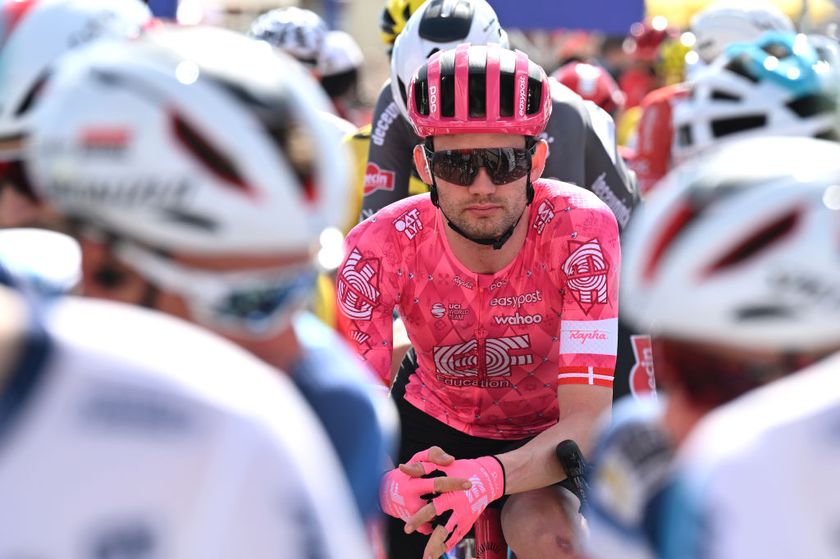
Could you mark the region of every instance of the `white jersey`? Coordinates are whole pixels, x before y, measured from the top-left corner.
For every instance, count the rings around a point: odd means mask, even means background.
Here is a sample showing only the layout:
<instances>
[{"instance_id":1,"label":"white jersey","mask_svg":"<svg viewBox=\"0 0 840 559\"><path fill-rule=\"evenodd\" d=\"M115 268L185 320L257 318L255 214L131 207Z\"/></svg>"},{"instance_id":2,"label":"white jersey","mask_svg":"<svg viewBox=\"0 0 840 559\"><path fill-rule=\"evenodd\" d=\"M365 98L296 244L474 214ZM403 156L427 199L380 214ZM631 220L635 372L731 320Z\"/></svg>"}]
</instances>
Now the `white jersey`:
<instances>
[{"instance_id":1,"label":"white jersey","mask_svg":"<svg viewBox=\"0 0 840 559\"><path fill-rule=\"evenodd\" d=\"M0 558L104 558L362 558L372 556L336 458L316 419L287 379L235 346L177 319L116 303L68 298L59 301L44 313L43 326L34 325L0 400Z\"/></svg>"},{"instance_id":2,"label":"white jersey","mask_svg":"<svg viewBox=\"0 0 840 559\"><path fill-rule=\"evenodd\" d=\"M668 526L663 526L664 557L686 559L720 559L741 558L786 559L790 558L833 559L840 557L840 354L807 370L759 389L709 415L698 425L678 456L679 479L668 500Z\"/></svg>"}]
</instances>

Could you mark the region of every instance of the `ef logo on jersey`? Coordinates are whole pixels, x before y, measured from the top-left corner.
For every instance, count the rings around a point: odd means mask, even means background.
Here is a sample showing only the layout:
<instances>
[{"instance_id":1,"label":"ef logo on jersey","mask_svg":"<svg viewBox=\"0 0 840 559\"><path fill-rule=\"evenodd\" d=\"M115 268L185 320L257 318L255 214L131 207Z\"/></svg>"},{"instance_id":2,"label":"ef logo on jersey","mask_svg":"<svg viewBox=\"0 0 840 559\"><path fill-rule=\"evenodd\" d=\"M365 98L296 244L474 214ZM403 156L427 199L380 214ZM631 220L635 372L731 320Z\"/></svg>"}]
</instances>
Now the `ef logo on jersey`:
<instances>
[{"instance_id":1,"label":"ef logo on jersey","mask_svg":"<svg viewBox=\"0 0 840 559\"><path fill-rule=\"evenodd\" d=\"M378 304L380 293L377 287L378 283L379 259L367 259L363 260L360 252L355 247L348 257L336 281L337 296L339 305L346 316L354 320L371 320L373 308Z\"/></svg>"},{"instance_id":2,"label":"ef logo on jersey","mask_svg":"<svg viewBox=\"0 0 840 559\"><path fill-rule=\"evenodd\" d=\"M516 366L529 365L533 363L533 356L530 352L530 340L528 335L484 339L484 352L480 352L478 341L473 339L461 344L434 347L433 352L437 380L451 386L469 386L497 388L510 386L510 382L505 377L511 376L511 367ZM479 378L479 359L484 359L483 367L486 378Z\"/></svg>"},{"instance_id":3,"label":"ef logo on jersey","mask_svg":"<svg viewBox=\"0 0 840 559\"><path fill-rule=\"evenodd\" d=\"M609 264L604 256L598 239L593 239L585 242L570 241L569 245L571 253L563 265L564 272L567 277L567 287L578 304L587 316L594 306L608 304L607 276L609 271Z\"/></svg>"}]
</instances>

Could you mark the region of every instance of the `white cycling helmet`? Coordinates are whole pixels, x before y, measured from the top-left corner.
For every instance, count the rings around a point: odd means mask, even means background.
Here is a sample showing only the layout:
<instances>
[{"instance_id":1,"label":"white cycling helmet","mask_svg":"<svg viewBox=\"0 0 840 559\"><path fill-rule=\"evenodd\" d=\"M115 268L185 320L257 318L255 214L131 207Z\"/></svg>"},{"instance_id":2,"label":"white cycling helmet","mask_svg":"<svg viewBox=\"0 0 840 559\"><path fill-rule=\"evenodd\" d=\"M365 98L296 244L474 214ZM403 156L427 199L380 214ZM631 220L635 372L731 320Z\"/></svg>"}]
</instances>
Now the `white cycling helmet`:
<instances>
[{"instance_id":1,"label":"white cycling helmet","mask_svg":"<svg viewBox=\"0 0 840 559\"><path fill-rule=\"evenodd\" d=\"M840 144L808 138L746 138L675 168L630 223L623 242L621 312L633 325L659 336L705 344L722 344L734 348L803 353L840 346L840 165Z\"/></svg>"},{"instance_id":2,"label":"white cycling helmet","mask_svg":"<svg viewBox=\"0 0 840 559\"><path fill-rule=\"evenodd\" d=\"M313 11L292 6L268 11L257 18L252 22L249 32L250 36L265 41L282 50L310 68L316 67L322 52L328 31L328 27L322 18Z\"/></svg>"},{"instance_id":3,"label":"white cycling helmet","mask_svg":"<svg viewBox=\"0 0 840 559\"><path fill-rule=\"evenodd\" d=\"M754 42L731 45L711 66L700 71L690 83L690 94L675 105L673 115L674 138L671 155L677 164L722 141L740 137L777 135L784 136L804 136L831 139L837 138L835 114L836 98L836 68L832 67L833 61L824 59L807 36L784 32L769 32Z\"/></svg>"},{"instance_id":4,"label":"white cycling helmet","mask_svg":"<svg viewBox=\"0 0 840 559\"><path fill-rule=\"evenodd\" d=\"M402 32L398 35L393 48L391 62L391 87L394 99L403 116L408 119L406 100L409 84L416 70L435 52L453 49L463 42L475 45L499 44L506 49L509 45L507 35L501 27L496 13L486 0L430 0L421 6L408 20Z\"/></svg>"},{"instance_id":5,"label":"white cycling helmet","mask_svg":"<svg viewBox=\"0 0 840 559\"><path fill-rule=\"evenodd\" d=\"M0 7L0 93L0 158L7 160L18 158L38 100L38 96L57 59L67 51L99 37L136 37L151 19L151 12L141 0L2 0Z\"/></svg>"},{"instance_id":6,"label":"white cycling helmet","mask_svg":"<svg viewBox=\"0 0 840 559\"><path fill-rule=\"evenodd\" d=\"M42 113L33 132L26 160L40 194L64 214L95 225L112 234L162 250L197 255L294 253L315 249L323 229L343 224L349 186L346 155L332 130L319 115L330 105L314 79L292 60L259 41L222 29L162 27L149 32L139 41L119 43L101 42L68 55L44 96Z\"/></svg>"},{"instance_id":7,"label":"white cycling helmet","mask_svg":"<svg viewBox=\"0 0 840 559\"><path fill-rule=\"evenodd\" d=\"M336 75L359 69L364 61L363 54L358 44L351 35L343 31L336 30L328 32L318 63L319 76L324 77Z\"/></svg>"},{"instance_id":8,"label":"white cycling helmet","mask_svg":"<svg viewBox=\"0 0 840 559\"><path fill-rule=\"evenodd\" d=\"M768 0L721 0L695 15L691 20L690 29L696 38L694 49L705 64L710 64L732 43L753 41L766 31L796 31L793 22L779 9Z\"/></svg>"}]
</instances>

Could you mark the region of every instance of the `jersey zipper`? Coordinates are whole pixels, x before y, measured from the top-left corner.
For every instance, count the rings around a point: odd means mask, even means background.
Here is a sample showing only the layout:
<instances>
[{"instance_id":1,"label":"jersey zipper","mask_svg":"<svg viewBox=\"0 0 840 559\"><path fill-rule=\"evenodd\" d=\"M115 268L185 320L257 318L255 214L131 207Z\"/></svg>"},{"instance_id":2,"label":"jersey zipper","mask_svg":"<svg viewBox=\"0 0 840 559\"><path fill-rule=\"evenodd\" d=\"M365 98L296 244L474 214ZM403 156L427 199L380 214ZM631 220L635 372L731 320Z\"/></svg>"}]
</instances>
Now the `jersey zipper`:
<instances>
[{"instance_id":1,"label":"jersey zipper","mask_svg":"<svg viewBox=\"0 0 840 559\"><path fill-rule=\"evenodd\" d=\"M486 367L486 343L487 331L484 326L483 322L484 288L478 284L480 280L476 275L476 283L478 287L479 302L478 309L478 327L475 332L477 345L476 350L477 364L477 370L479 386L486 385L487 374Z\"/></svg>"}]
</instances>

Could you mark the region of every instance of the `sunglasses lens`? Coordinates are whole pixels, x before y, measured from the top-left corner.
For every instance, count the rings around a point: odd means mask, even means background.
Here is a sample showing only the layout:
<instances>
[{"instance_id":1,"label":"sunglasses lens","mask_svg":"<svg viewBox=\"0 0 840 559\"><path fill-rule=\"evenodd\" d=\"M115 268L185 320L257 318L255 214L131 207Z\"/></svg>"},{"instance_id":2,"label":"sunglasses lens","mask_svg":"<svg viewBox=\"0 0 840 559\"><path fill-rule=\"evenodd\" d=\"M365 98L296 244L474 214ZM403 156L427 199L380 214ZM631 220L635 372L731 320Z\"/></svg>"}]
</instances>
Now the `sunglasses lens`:
<instances>
[{"instance_id":1,"label":"sunglasses lens","mask_svg":"<svg viewBox=\"0 0 840 559\"><path fill-rule=\"evenodd\" d=\"M526 175L530 170L530 152L526 150L511 148L498 148L491 150L485 150L484 159L484 165L487 170L492 182L497 185L507 184L520 179Z\"/></svg>"},{"instance_id":2,"label":"sunglasses lens","mask_svg":"<svg viewBox=\"0 0 840 559\"><path fill-rule=\"evenodd\" d=\"M468 186L472 184L480 167L484 167L494 185L503 185L518 180L527 175L531 167L531 150L514 148L479 148L470 150L445 150L431 153L431 170L435 176L445 181L462 186Z\"/></svg>"},{"instance_id":3,"label":"sunglasses lens","mask_svg":"<svg viewBox=\"0 0 840 559\"><path fill-rule=\"evenodd\" d=\"M462 186L469 186L473 182L479 167L475 164L472 150L445 150L447 151L434 152L432 156L432 173L439 178L448 182Z\"/></svg>"}]
</instances>

